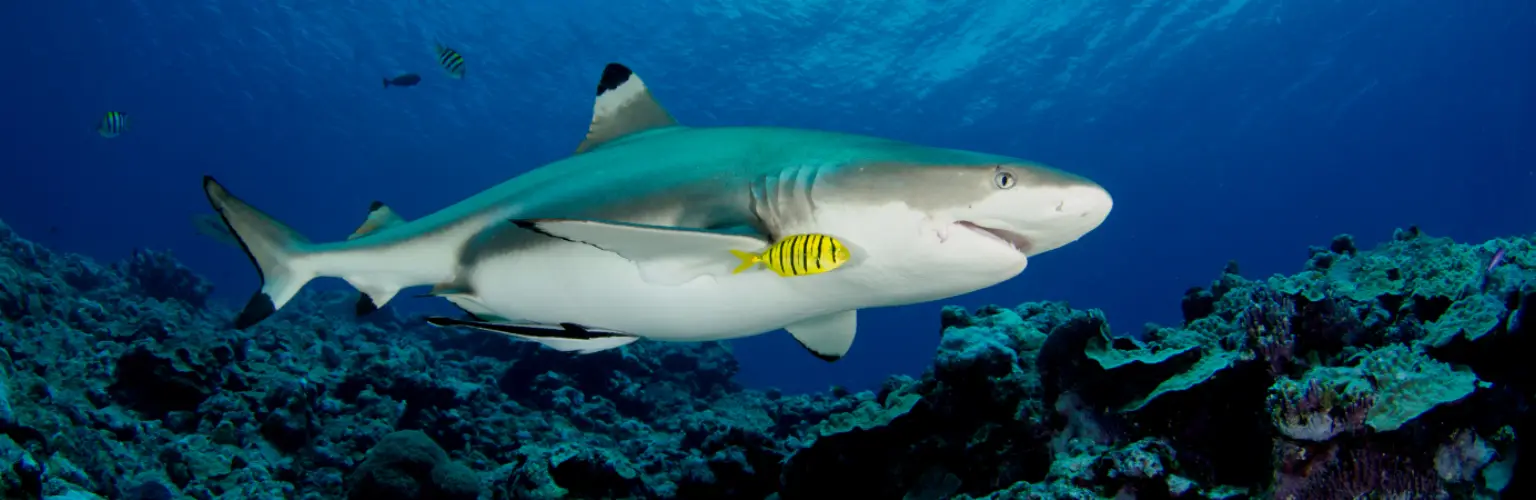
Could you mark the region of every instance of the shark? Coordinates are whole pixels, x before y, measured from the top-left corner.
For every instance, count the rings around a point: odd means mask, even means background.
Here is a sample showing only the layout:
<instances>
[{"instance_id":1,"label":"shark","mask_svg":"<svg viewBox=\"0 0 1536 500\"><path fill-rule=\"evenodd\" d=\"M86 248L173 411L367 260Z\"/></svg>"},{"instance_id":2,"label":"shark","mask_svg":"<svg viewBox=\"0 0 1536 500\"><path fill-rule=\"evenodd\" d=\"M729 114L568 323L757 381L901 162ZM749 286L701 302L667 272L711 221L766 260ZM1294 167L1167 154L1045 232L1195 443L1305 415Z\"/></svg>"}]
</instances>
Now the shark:
<instances>
[{"instance_id":1,"label":"shark","mask_svg":"<svg viewBox=\"0 0 1536 500\"><path fill-rule=\"evenodd\" d=\"M785 330L812 354L828 362L843 358L854 344L859 310L936 301L994 286L1021 274L1033 257L1078 240L1105 222L1114 204L1107 190L1088 178L1019 158L825 130L750 126L690 127L678 123L633 70L611 62L600 75L588 131L572 155L535 168L433 213L407 221L376 201L363 225L344 241L314 242L234 194L209 175L201 184L209 203L259 273L260 286L234 320L234 328L247 329L276 313L313 278L340 278L360 291L358 314L382 308L405 288L431 286L423 296L446 298L463 310L464 317L429 316L430 325L495 332L567 352L592 353L642 340L687 342L734 339ZM732 274L739 261L730 250L759 252L784 236L809 233L834 236L850 250L850 261L833 272L785 278L764 269Z\"/></svg>"}]
</instances>

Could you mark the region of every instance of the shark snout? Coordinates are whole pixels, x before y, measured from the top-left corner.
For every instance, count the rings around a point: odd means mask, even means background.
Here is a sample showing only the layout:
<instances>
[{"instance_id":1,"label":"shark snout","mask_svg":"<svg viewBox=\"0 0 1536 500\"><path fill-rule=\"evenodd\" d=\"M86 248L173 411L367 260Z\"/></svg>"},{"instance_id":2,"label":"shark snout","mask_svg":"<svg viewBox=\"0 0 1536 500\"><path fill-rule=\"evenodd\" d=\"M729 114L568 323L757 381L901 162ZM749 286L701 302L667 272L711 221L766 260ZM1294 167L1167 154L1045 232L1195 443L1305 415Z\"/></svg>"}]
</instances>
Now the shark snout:
<instances>
[{"instance_id":1,"label":"shark snout","mask_svg":"<svg viewBox=\"0 0 1536 500\"><path fill-rule=\"evenodd\" d=\"M1105 221L1113 206L1113 199L1105 189L1090 181L1080 181L1050 185L1022 186L994 200L995 204L988 204L994 217L978 217L969 220L1009 241L1028 257L1059 248L1080 238L1095 229Z\"/></svg>"},{"instance_id":2,"label":"shark snout","mask_svg":"<svg viewBox=\"0 0 1536 500\"><path fill-rule=\"evenodd\" d=\"M1096 227L1106 219L1113 206L1113 199L1107 191L1096 184L1090 184L1072 187L1065 189L1056 208L1056 212L1066 217L1075 217L1083 219L1089 226L1085 230L1090 230Z\"/></svg>"},{"instance_id":3,"label":"shark snout","mask_svg":"<svg viewBox=\"0 0 1536 500\"><path fill-rule=\"evenodd\" d=\"M1034 255L1055 249L1077 240L1098 227L1106 220L1113 207L1113 198L1103 187L1090 182L1080 184L1041 189L1035 194L1051 204L1048 208L1036 206L1022 217L1024 222L1019 229L1031 242L1028 254Z\"/></svg>"}]
</instances>

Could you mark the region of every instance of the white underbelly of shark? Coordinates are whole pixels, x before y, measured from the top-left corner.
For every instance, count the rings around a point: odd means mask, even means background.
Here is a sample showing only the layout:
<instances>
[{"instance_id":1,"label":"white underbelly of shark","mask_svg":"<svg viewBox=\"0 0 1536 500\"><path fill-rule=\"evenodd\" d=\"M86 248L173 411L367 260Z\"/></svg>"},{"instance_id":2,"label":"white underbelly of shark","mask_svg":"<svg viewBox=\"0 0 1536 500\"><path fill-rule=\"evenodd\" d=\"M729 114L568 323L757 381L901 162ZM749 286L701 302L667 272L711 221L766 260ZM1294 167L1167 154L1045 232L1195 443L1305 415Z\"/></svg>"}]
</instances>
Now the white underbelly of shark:
<instances>
[{"instance_id":1,"label":"white underbelly of shark","mask_svg":"<svg viewBox=\"0 0 1536 500\"><path fill-rule=\"evenodd\" d=\"M627 333L642 338L665 341L702 341L732 339L766 333L805 319L846 309L856 304L842 304L802 293L790 280L763 269L725 276L701 276L679 285L659 285L645 281L637 264L617 254L583 244L562 242L546 244L513 254L489 258L476 264L467 285L475 292L470 299L492 314L520 321L549 324L569 323ZM792 280L815 281L822 276L805 276Z\"/></svg>"}]
</instances>

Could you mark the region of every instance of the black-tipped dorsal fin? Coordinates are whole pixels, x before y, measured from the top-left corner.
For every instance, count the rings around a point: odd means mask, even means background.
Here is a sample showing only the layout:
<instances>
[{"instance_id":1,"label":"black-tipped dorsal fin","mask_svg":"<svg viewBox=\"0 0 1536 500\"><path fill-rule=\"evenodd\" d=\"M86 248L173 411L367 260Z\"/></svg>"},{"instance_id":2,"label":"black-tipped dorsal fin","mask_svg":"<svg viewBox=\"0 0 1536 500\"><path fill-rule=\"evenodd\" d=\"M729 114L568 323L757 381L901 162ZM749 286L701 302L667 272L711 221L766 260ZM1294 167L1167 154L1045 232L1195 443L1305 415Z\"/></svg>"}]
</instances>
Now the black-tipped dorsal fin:
<instances>
[{"instance_id":1,"label":"black-tipped dorsal fin","mask_svg":"<svg viewBox=\"0 0 1536 500\"><path fill-rule=\"evenodd\" d=\"M405 223L406 221L386 205L378 201L374 201L370 206L368 214L363 223L347 239L352 240L372 233L379 230Z\"/></svg>"},{"instance_id":2,"label":"black-tipped dorsal fin","mask_svg":"<svg viewBox=\"0 0 1536 500\"><path fill-rule=\"evenodd\" d=\"M577 154L585 152L618 138L644 131L678 125L671 116L654 98L639 77L628 68L618 63L610 63L605 68L597 88L591 124L584 140L576 150Z\"/></svg>"}]
</instances>

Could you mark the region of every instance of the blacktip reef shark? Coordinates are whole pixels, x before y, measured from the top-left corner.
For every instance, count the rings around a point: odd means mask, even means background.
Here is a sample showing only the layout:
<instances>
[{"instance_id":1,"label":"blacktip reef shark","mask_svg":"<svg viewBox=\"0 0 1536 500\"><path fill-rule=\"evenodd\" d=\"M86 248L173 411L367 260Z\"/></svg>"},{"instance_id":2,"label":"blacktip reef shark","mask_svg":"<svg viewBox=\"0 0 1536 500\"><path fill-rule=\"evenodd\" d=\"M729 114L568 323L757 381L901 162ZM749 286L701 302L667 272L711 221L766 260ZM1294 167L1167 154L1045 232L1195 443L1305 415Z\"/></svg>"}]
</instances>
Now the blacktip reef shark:
<instances>
[{"instance_id":1,"label":"blacktip reef shark","mask_svg":"<svg viewBox=\"0 0 1536 500\"><path fill-rule=\"evenodd\" d=\"M1022 273L1030 258L1073 242L1100 225L1112 210L1111 195L1089 179L1020 159L835 132L769 127L687 127L678 124L635 74L621 64L609 64L600 78L589 132L572 155L520 175L437 212L412 220L375 214L349 240L316 244L234 195L209 176L202 182L208 199L257 268L263 283L234 322L242 330L274 314L314 277L339 277L358 289L374 309L390 301L402 288L432 285L429 295L447 298L466 312L468 319L430 318L429 323L494 331L561 350L585 353L618 347L642 338L663 341L703 341L739 338L784 329L815 355L831 362L843 356L854 342L857 310L940 300L995 285ZM763 269L731 274L740 261L730 250L758 252L784 236L803 233L832 234L850 248L851 261L832 272L788 279Z\"/></svg>"}]
</instances>

